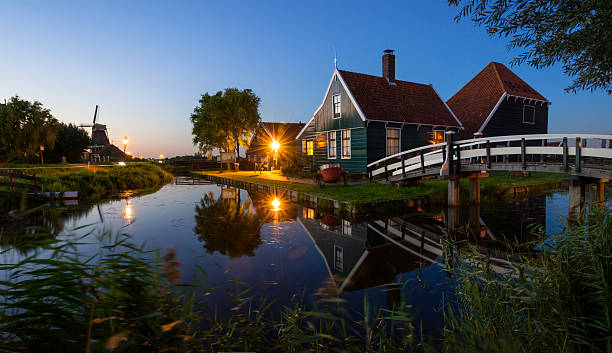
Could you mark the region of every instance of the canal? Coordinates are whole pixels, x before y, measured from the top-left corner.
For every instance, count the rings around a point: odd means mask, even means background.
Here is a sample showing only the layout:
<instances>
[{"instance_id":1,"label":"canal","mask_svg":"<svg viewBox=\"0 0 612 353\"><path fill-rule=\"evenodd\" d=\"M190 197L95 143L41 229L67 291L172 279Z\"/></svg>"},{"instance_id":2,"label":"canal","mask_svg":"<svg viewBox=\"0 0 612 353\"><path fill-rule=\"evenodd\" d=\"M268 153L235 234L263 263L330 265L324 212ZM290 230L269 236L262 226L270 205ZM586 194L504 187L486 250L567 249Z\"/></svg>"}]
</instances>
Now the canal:
<instances>
[{"instance_id":1,"label":"canal","mask_svg":"<svg viewBox=\"0 0 612 353\"><path fill-rule=\"evenodd\" d=\"M371 304L377 307L389 307L403 299L412 306L417 328L421 325L425 334L439 336L443 319L441 312L442 297L452 299L453 279L445 269L444 259L455 251L444 241L443 231L451 221L462 235L467 228L482 255L503 268L505 259L504 242L521 244L538 239L534 234L539 228L549 235L562 229L568 206L568 195L566 190L556 190L528 197L462 208L457 213L438 207L428 207L417 202L405 214L386 218L359 220L344 219L283 200L280 196L256 194L223 186L181 179L152 193L134 196L127 192L118 198L92 203L46 205L24 218L14 218L10 209L15 203L6 202L0 229L1 262L11 264L36 253L38 249L24 246L20 240L22 234L36 232L37 227L55 230L64 238L85 235L85 243L77 248L85 255L96 252L100 246L100 233L129 234L132 243L144 245L148 249L159 249L161 254L173 249L179 258L181 282L201 281L201 296L218 307L218 313L231 312L231 293L239 288L252 288L250 293L274 300L273 311L298 301L308 304L324 297L338 295L347 301L343 305L357 312L361 309L365 291Z\"/></svg>"}]
</instances>

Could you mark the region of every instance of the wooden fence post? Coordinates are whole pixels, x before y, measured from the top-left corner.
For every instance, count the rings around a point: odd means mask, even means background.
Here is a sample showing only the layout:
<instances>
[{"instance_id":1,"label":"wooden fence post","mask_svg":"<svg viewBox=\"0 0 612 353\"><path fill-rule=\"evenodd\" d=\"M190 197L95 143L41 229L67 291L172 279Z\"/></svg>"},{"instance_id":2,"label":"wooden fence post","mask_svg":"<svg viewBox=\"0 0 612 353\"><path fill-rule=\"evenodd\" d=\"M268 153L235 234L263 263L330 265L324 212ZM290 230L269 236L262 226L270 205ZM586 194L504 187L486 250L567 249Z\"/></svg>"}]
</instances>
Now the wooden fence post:
<instances>
[{"instance_id":1,"label":"wooden fence post","mask_svg":"<svg viewBox=\"0 0 612 353\"><path fill-rule=\"evenodd\" d=\"M521 157L522 169L525 170L527 165L526 164L526 142L525 138L522 138L521 141Z\"/></svg>"},{"instance_id":2,"label":"wooden fence post","mask_svg":"<svg viewBox=\"0 0 612 353\"><path fill-rule=\"evenodd\" d=\"M569 169L569 158L568 145L568 141L567 137L564 137L563 140L562 144L563 146L563 160L564 170L567 172Z\"/></svg>"}]
</instances>

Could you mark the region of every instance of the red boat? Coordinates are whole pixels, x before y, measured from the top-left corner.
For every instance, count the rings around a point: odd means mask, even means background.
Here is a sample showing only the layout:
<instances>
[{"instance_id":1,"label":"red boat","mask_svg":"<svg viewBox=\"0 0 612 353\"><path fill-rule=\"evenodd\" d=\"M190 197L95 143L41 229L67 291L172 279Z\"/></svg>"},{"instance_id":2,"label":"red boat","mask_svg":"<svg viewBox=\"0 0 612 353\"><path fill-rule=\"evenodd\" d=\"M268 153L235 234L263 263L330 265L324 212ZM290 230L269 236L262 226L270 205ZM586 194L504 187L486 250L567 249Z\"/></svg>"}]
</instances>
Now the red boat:
<instances>
[{"instance_id":1,"label":"red boat","mask_svg":"<svg viewBox=\"0 0 612 353\"><path fill-rule=\"evenodd\" d=\"M324 182L329 183L335 183L340 180L342 176L342 172L341 165L337 163L333 163L329 164L325 164L320 166L321 175Z\"/></svg>"}]
</instances>

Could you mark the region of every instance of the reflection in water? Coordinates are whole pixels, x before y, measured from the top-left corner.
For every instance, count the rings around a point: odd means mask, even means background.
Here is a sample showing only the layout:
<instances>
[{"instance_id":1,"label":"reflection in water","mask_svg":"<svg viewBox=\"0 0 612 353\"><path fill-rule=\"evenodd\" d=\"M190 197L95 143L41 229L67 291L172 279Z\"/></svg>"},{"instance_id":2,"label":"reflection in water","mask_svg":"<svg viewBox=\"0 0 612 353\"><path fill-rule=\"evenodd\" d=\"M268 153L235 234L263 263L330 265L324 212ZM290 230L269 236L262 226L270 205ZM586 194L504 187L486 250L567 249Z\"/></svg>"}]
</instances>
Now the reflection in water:
<instances>
[{"instance_id":1,"label":"reflection in water","mask_svg":"<svg viewBox=\"0 0 612 353\"><path fill-rule=\"evenodd\" d=\"M203 242L207 252L212 254L216 251L231 258L247 255L254 256L254 250L261 244L260 229L266 217L259 213L253 213L250 200L240 204L235 198L221 197L215 201L212 191L204 195L200 202L195 208L195 219L196 223L194 231L199 240Z\"/></svg>"}]
</instances>

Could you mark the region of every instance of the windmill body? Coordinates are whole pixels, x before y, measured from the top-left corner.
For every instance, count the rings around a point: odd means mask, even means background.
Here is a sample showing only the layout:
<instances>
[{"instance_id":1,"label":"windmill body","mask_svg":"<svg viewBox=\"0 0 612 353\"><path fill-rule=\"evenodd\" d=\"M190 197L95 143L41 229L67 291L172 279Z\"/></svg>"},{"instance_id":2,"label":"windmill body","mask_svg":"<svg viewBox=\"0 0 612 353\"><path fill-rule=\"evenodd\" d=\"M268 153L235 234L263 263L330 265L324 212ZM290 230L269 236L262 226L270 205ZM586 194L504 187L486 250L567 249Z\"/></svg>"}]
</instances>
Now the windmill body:
<instances>
[{"instance_id":1,"label":"windmill body","mask_svg":"<svg viewBox=\"0 0 612 353\"><path fill-rule=\"evenodd\" d=\"M81 124L80 127L91 128L91 146L89 146L90 152L87 158L96 161L109 161L124 160L128 158L119 148L111 144L109 139L106 125L98 123L96 121L98 117L99 107L100 106L96 105L93 121L91 124Z\"/></svg>"}]
</instances>

